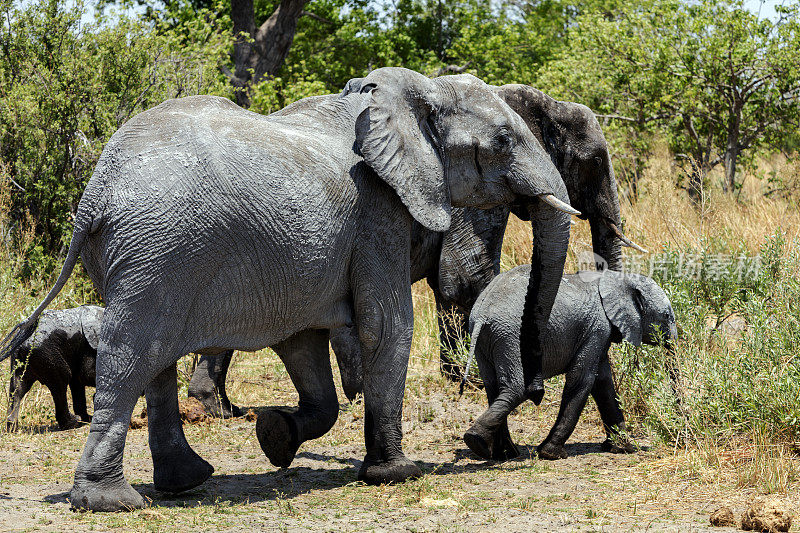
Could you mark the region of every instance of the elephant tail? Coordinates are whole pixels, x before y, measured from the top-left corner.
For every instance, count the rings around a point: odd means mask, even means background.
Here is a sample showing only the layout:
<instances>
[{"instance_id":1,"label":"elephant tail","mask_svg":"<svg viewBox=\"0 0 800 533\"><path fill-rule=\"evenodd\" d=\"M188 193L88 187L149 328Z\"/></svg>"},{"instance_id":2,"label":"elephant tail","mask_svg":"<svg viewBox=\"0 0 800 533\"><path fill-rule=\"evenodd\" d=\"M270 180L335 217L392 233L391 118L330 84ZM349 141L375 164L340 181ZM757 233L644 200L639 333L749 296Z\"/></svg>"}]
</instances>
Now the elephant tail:
<instances>
[{"instance_id":1,"label":"elephant tail","mask_svg":"<svg viewBox=\"0 0 800 533\"><path fill-rule=\"evenodd\" d=\"M480 332L483 325L483 321L478 321L472 329L472 334L470 340L470 345L468 357L464 368L458 394L463 395L464 388L469 375L474 358Z\"/></svg>"},{"instance_id":2,"label":"elephant tail","mask_svg":"<svg viewBox=\"0 0 800 533\"><path fill-rule=\"evenodd\" d=\"M87 236L94 225L94 218L88 211L85 198L88 194L84 194L79 206L75 227L66 258L55 284L44 299L31 315L16 325L0 343L0 361L4 360L17 350L35 331L41 314L62 289L68 280L76 264Z\"/></svg>"}]
</instances>

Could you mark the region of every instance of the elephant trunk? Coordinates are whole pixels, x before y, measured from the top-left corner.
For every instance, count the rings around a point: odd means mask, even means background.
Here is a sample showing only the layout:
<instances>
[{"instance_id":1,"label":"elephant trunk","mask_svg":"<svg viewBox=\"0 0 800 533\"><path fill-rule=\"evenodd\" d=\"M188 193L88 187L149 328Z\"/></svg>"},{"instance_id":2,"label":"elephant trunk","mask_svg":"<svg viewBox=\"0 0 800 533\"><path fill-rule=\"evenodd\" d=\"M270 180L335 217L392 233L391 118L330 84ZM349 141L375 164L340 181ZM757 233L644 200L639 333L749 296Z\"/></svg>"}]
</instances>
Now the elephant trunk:
<instances>
[{"instance_id":1,"label":"elephant trunk","mask_svg":"<svg viewBox=\"0 0 800 533\"><path fill-rule=\"evenodd\" d=\"M622 257L621 244L613 230L600 218L595 217L589 217L593 249L595 256L595 267L598 271L606 269L617 271L622 271Z\"/></svg>"},{"instance_id":2,"label":"elephant trunk","mask_svg":"<svg viewBox=\"0 0 800 533\"><path fill-rule=\"evenodd\" d=\"M544 391L542 369L542 351L540 341L540 334L546 327L562 277L567 254L570 230L570 216L563 211L553 208L540 199L535 199L527 205L533 230L533 240L531 266L531 273L526 294L520 334L520 347L526 395L538 405L543 397Z\"/></svg>"},{"instance_id":3,"label":"elephant trunk","mask_svg":"<svg viewBox=\"0 0 800 533\"><path fill-rule=\"evenodd\" d=\"M621 246L628 246L643 252L647 251L630 240L621 231L621 219L617 188L613 167L609 159L602 179L598 180L599 188L589 205L581 207L590 222L593 249L595 256L595 267L597 271L607 269L615 271L622 271L622 257ZM572 191L576 198L581 198L580 191Z\"/></svg>"}]
</instances>

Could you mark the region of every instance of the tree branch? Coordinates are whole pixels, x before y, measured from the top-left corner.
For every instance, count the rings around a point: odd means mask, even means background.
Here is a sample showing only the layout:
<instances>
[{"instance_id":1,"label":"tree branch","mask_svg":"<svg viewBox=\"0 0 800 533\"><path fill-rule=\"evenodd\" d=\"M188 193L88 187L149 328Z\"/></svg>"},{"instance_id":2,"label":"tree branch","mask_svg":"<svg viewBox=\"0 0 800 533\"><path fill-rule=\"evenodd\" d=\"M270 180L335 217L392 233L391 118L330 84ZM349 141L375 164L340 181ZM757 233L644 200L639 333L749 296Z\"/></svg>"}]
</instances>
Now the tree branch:
<instances>
[{"instance_id":1,"label":"tree branch","mask_svg":"<svg viewBox=\"0 0 800 533\"><path fill-rule=\"evenodd\" d=\"M300 12L300 16L306 16L315 20L331 25L337 24L333 21L308 11L304 10Z\"/></svg>"}]
</instances>

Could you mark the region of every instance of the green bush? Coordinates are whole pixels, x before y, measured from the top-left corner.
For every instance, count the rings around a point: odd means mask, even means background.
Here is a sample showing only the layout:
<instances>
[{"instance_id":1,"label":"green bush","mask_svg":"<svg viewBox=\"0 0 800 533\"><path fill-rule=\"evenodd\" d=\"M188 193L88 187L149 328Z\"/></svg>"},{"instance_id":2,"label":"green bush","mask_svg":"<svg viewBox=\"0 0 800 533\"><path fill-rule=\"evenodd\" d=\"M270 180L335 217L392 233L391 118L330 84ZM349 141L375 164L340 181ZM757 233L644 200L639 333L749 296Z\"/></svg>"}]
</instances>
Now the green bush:
<instances>
[{"instance_id":1,"label":"green bush","mask_svg":"<svg viewBox=\"0 0 800 533\"><path fill-rule=\"evenodd\" d=\"M213 28L215 21L198 16L178 31L167 33L124 17L116 20L104 19L90 25L81 21L84 11L81 4L68 8L63 0L40 0L17 8L8 0L0 0L3 16L0 55L0 175L0 184L4 188L1 227L14 252L18 255L17 270L24 278L52 270L59 262L51 257L64 255L72 233L72 221L79 199L105 143L117 128L132 116L169 98L200 93L226 94L229 90L217 67L226 51L225 36ZM196 37L195 44L188 44L187 33Z\"/></svg>"},{"instance_id":2,"label":"green bush","mask_svg":"<svg viewBox=\"0 0 800 533\"><path fill-rule=\"evenodd\" d=\"M661 259L669 267L653 274L671 298L678 324L679 340L676 356L673 361L663 347L632 348L629 344L617 349L614 355L619 393L627 411L666 441L707 438L724 440L743 435L762 434L777 442L794 443L800 441L800 294L798 242L788 245L779 231L764 243L757 258L733 253L725 269L719 269L720 250L729 249L727 243L717 243L701 250L687 250L682 256L697 257L699 269L696 276L677 276L680 255L670 251ZM677 403L671 386L667 363L674 364L680 373L678 390L682 403Z\"/></svg>"}]
</instances>

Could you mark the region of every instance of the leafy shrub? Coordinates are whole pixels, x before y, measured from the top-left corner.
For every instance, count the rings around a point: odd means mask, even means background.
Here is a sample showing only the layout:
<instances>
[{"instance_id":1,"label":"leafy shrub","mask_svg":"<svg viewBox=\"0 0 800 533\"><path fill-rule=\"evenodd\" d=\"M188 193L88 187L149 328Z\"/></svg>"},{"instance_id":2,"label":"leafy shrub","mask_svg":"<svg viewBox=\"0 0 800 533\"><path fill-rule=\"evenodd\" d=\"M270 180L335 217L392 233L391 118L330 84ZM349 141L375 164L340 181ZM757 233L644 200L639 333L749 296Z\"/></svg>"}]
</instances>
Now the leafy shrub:
<instances>
[{"instance_id":1,"label":"leafy shrub","mask_svg":"<svg viewBox=\"0 0 800 533\"><path fill-rule=\"evenodd\" d=\"M8 234L12 249L22 256L18 272L27 279L42 269L49 272L57 263L50 257L65 254L72 231L72 221L79 199L105 143L114 131L133 115L168 98L200 93L227 93L228 87L216 68L225 51L224 35L208 28L215 23L198 16L179 32L165 34L152 27L123 17L117 21L101 20L102 24L86 24L81 21L84 11L81 4L69 10L63 0L40 0L17 8L8 0L1 0L0 7L7 15L0 24L3 33L0 59L0 179L7 192L2 210L7 216L4 235ZM190 45L184 37L188 33L197 36L198 44Z\"/></svg>"},{"instance_id":2,"label":"leafy shrub","mask_svg":"<svg viewBox=\"0 0 800 533\"><path fill-rule=\"evenodd\" d=\"M655 276L670 297L676 314L680 338L673 362L664 348L623 346L614 351L619 394L627 411L667 441L708 438L717 440L758 433L777 441L790 443L800 441L800 283L797 276L800 266L797 241L787 246L780 230L763 244L757 258L738 254L721 273L718 268L720 255L713 246L700 250L687 250L698 259L699 271L696 277L676 276L679 255L668 251L663 262L669 266ZM677 403L670 384L667 362L675 365L680 374L678 389L681 403ZM737 270L740 259L752 267L742 273ZM725 243L716 244L724 249Z\"/></svg>"}]
</instances>

